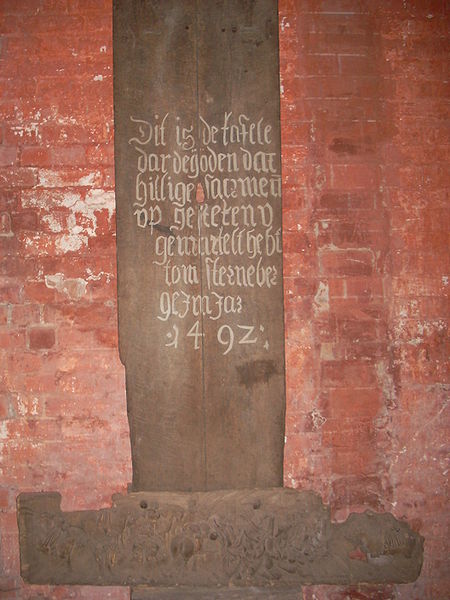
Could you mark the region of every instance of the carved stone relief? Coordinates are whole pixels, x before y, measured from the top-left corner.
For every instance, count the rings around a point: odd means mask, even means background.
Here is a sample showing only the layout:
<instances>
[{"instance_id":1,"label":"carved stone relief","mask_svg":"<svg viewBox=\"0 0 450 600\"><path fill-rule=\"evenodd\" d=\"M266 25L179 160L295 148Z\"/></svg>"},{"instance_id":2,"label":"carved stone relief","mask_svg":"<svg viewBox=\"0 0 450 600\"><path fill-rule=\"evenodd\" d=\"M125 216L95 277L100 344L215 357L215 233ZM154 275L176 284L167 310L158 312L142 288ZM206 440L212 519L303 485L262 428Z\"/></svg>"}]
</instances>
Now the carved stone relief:
<instances>
[{"instance_id":1,"label":"carved stone relief","mask_svg":"<svg viewBox=\"0 0 450 600\"><path fill-rule=\"evenodd\" d=\"M22 573L25 578L34 583L116 585L186 586L291 587L306 583L404 582L414 580L420 571L423 539L406 525L389 514L353 514L342 524L331 523L328 511L316 494L287 489L264 489L266 490L180 493L133 493L126 496L115 496L112 509L66 513L60 512L60 494L23 494L19 497Z\"/></svg>"}]
</instances>

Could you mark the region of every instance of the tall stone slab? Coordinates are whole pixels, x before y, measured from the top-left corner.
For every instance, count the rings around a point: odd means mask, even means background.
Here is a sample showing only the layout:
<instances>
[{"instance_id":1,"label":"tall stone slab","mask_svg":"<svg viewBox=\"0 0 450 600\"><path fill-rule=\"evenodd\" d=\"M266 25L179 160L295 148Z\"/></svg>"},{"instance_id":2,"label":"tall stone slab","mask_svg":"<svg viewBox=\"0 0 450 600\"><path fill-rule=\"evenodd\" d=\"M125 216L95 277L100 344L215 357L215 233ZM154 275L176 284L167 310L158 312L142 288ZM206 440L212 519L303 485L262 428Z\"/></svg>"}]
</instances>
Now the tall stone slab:
<instances>
[{"instance_id":1,"label":"tall stone slab","mask_svg":"<svg viewBox=\"0 0 450 600\"><path fill-rule=\"evenodd\" d=\"M114 3L114 78L119 325L120 354L127 372L127 396L132 445L134 490L205 490L281 486L284 432L284 385L280 146L277 3L272 0L160 1Z\"/></svg>"}]
</instances>

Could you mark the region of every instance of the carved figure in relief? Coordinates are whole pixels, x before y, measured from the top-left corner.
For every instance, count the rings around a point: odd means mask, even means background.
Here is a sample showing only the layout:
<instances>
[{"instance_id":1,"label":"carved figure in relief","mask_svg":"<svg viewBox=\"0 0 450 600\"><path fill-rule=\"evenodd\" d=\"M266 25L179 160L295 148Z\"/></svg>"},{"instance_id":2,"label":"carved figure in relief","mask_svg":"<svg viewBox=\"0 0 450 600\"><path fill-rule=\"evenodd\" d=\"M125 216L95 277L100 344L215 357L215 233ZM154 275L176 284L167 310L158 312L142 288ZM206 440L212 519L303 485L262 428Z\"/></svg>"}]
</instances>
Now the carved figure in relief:
<instances>
[{"instance_id":1,"label":"carved figure in relief","mask_svg":"<svg viewBox=\"0 0 450 600\"><path fill-rule=\"evenodd\" d=\"M124 584L151 583L175 584L181 582L185 584L240 585L272 585L277 582L296 583L306 580L320 582L330 581L337 555L341 566L342 578L333 581L380 581L386 571L394 581L408 581L420 569L423 539L390 514L380 515L374 513L354 514L343 524L331 524L328 512L314 494L283 489L271 490L197 493L187 494L166 494L166 499L157 500L157 495L140 493L118 498L117 505L95 512L62 513L57 507L55 495L49 494L53 508L46 507L46 494L24 495L20 502L21 531L31 532L31 536L24 539L24 570L33 569L33 580L39 582L50 569L63 582ZM33 562L27 561L28 543L34 554Z\"/></svg>"}]
</instances>

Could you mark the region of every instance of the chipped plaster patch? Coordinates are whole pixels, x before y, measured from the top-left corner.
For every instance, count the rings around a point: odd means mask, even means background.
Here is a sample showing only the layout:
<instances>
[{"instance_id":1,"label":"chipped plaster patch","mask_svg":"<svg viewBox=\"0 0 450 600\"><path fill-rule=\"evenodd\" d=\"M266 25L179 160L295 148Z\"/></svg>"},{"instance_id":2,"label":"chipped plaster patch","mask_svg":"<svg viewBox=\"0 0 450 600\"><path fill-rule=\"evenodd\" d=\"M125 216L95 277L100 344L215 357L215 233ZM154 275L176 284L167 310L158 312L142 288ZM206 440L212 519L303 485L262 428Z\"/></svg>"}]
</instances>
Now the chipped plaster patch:
<instances>
[{"instance_id":1,"label":"chipped plaster patch","mask_svg":"<svg viewBox=\"0 0 450 600\"><path fill-rule=\"evenodd\" d=\"M46 188L70 187L90 187L95 186L98 181L101 177L101 173L98 171L93 171L83 175L81 175L77 178L74 174L74 178L68 183L64 176L64 171L62 174L59 170L45 169L40 169L38 173L38 186Z\"/></svg>"},{"instance_id":2,"label":"chipped plaster patch","mask_svg":"<svg viewBox=\"0 0 450 600\"><path fill-rule=\"evenodd\" d=\"M28 416L38 416L38 402L39 404L38 398L34 397L30 400L26 401L26 400L19 396L17 404L18 414L23 417Z\"/></svg>"},{"instance_id":3,"label":"chipped plaster patch","mask_svg":"<svg viewBox=\"0 0 450 600\"><path fill-rule=\"evenodd\" d=\"M314 297L313 304L314 313L317 314L319 313L328 312L330 308L329 301L329 287L327 282L322 282L322 280L319 284L318 289Z\"/></svg>"},{"instance_id":4,"label":"chipped plaster patch","mask_svg":"<svg viewBox=\"0 0 450 600\"><path fill-rule=\"evenodd\" d=\"M281 29L283 33L286 29L290 28L290 24L288 20L287 21L287 17L283 17L281 23Z\"/></svg>"},{"instance_id":5,"label":"chipped plaster patch","mask_svg":"<svg viewBox=\"0 0 450 600\"><path fill-rule=\"evenodd\" d=\"M442 319L438 319L426 321L415 321L410 316L406 308L405 308L400 311L400 317L394 328L394 332L397 338L402 338L404 333L410 332L411 336L406 342L409 346L418 346L425 342L425 339L434 335L436 333L441 334L447 331L447 323ZM413 310L417 308L414 302L410 302L410 308Z\"/></svg>"},{"instance_id":6,"label":"chipped plaster patch","mask_svg":"<svg viewBox=\"0 0 450 600\"><path fill-rule=\"evenodd\" d=\"M55 244L56 248L65 253L79 250L83 245L87 245L87 238L70 234L61 236L61 238L57 240Z\"/></svg>"},{"instance_id":7,"label":"chipped plaster patch","mask_svg":"<svg viewBox=\"0 0 450 600\"><path fill-rule=\"evenodd\" d=\"M334 350L334 345L330 342L322 342L320 345L320 359L328 361L329 360L333 360L335 359Z\"/></svg>"},{"instance_id":8,"label":"chipped plaster patch","mask_svg":"<svg viewBox=\"0 0 450 600\"><path fill-rule=\"evenodd\" d=\"M375 366L376 374L379 386L381 389L386 402L387 409L392 409L397 408L396 391L393 376L389 372L387 365L385 361L379 361Z\"/></svg>"},{"instance_id":9,"label":"chipped plaster patch","mask_svg":"<svg viewBox=\"0 0 450 600\"><path fill-rule=\"evenodd\" d=\"M70 204L72 213L68 219L68 226L72 236L78 236L82 237L84 243L86 243L85 237L95 237L97 226L97 217L96 213L102 210L107 210L108 214L108 219L111 219L115 209L115 196L114 192L106 192L101 189L92 189L87 192L85 198L78 197L75 202ZM83 226L77 224L77 215L82 215L84 218Z\"/></svg>"},{"instance_id":10,"label":"chipped plaster patch","mask_svg":"<svg viewBox=\"0 0 450 600\"><path fill-rule=\"evenodd\" d=\"M92 172L94 173L89 173L89 174L82 177L78 180L78 185L83 186L90 186L94 185L98 174L97 172Z\"/></svg>"},{"instance_id":11,"label":"chipped plaster patch","mask_svg":"<svg viewBox=\"0 0 450 600\"><path fill-rule=\"evenodd\" d=\"M111 283L110 282L113 276L111 273L105 273L104 271L100 271L96 276L90 268L86 268L87 277L87 281L98 281L102 279L102 277L105 277L107 283Z\"/></svg>"},{"instance_id":12,"label":"chipped plaster patch","mask_svg":"<svg viewBox=\"0 0 450 600\"><path fill-rule=\"evenodd\" d=\"M65 207L70 208L74 207L77 203L82 201L82 197L81 194L72 192L63 193L61 205Z\"/></svg>"},{"instance_id":13,"label":"chipped plaster patch","mask_svg":"<svg viewBox=\"0 0 450 600\"><path fill-rule=\"evenodd\" d=\"M86 195L85 201L87 205L92 206L97 210L100 209L107 209L110 217L112 215L115 208L115 196L114 192L110 191L105 191L101 189L91 189Z\"/></svg>"},{"instance_id":14,"label":"chipped plaster patch","mask_svg":"<svg viewBox=\"0 0 450 600\"><path fill-rule=\"evenodd\" d=\"M317 408L310 412L310 413L313 429L316 430L320 429L324 424L327 420L320 412Z\"/></svg>"},{"instance_id":15,"label":"chipped plaster patch","mask_svg":"<svg viewBox=\"0 0 450 600\"><path fill-rule=\"evenodd\" d=\"M97 214L101 211L107 210L109 221L115 212L115 192L94 188L84 194L72 191L58 193L57 191L40 191L38 195L30 194L24 195L22 206L43 209L50 212L42 216L42 220L47 224L53 233L61 233L65 230L69 232L56 241L56 247L63 252L75 251L87 245L87 239L96 235L97 223ZM65 208L70 210L67 220L67 225L63 227L54 216L51 211L59 208Z\"/></svg>"},{"instance_id":16,"label":"chipped plaster patch","mask_svg":"<svg viewBox=\"0 0 450 600\"><path fill-rule=\"evenodd\" d=\"M41 141L41 134L39 128L40 123L32 122L26 125L11 126L11 129L18 137L22 139L26 137L31 137L37 140Z\"/></svg>"},{"instance_id":17,"label":"chipped plaster patch","mask_svg":"<svg viewBox=\"0 0 450 600\"><path fill-rule=\"evenodd\" d=\"M57 273L53 275L45 275L45 286L50 289L55 289L59 292L64 294L71 299L77 301L81 299L86 292L87 282L81 278L65 278L64 274L60 273Z\"/></svg>"},{"instance_id":18,"label":"chipped plaster patch","mask_svg":"<svg viewBox=\"0 0 450 600\"><path fill-rule=\"evenodd\" d=\"M53 116L56 120L57 123L62 125L73 124L77 124L77 120L75 117L71 116L64 116L57 114L57 109L55 109L55 113Z\"/></svg>"},{"instance_id":19,"label":"chipped plaster patch","mask_svg":"<svg viewBox=\"0 0 450 600\"><path fill-rule=\"evenodd\" d=\"M51 231L55 233L61 233L63 229L61 224L55 217L52 213L48 213L50 214L45 215L42 217L42 221L47 224L50 230Z\"/></svg>"},{"instance_id":20,"label":"chipped plaster patch","mask_svg":"<svg viewBox=\"0 0 450 600\"><path fill-rule=\"evenodd\" d=\"M7 439L8 437L8 428L7 421L1 421L0 424L0 439Z\"/></svg>"}]
</instances>

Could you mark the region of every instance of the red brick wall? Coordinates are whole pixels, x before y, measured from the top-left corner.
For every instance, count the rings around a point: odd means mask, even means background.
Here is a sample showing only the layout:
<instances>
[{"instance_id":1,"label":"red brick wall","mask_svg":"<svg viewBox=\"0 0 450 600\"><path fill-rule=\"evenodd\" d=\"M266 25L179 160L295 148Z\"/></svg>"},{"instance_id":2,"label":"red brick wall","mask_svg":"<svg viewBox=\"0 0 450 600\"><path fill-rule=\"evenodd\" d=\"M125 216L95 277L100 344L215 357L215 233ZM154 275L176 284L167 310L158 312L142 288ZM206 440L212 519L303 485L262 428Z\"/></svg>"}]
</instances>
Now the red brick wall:
<instances>
[{"instance_id":1,"label":"red brick wall","mask_svg":"<svg viewBox=\"0 0 450 600\"><path fill-rule=\"evenodd\" d=\"M334 519L344 519L351 510L387 510L408 521L426 537L424 569L418 582L409 586L304 587L303 600L380 599L441 600L449 596L445 456L447 424L445 408L448 259L446 232L448 209L445 192L448 143L446 89L448 74L444 44L449 24L444 0L280 0L280 22L284 196L287 379L286 485L317 490L332 507ZM128 591L115 588L43 588L23 585L19 575L18 546L14 506L18 491L61 491L64 509L106 507L113 492L124 491L131 476L123 369L117 357L113 166L111 0L0 0L0 40L0 249L0 357L0 546L0 598L104 599L125 600Z\"/></svg>"},{"instance_id":2,"label":"red brick wall","mask_svg":"<svg viewBox=\"0 0 450 600\"><path fill-rule=\"evenodd\" d=\"M406 519L426 537L424 573L416 584L360 591L316 589L303 592L305 600L368 598L416 600L450 598L450 586L445 564L449 554L446 509L445 447L448 442L445 389L448 349L446 338L449 258L446 241L449 219L445 185L449 180L446 169L448 158L448 72L445 43L450 23L442 1L281 0L280 4L281 40L282 118L284 166L286 326L288 405L286 460L286 485L318 490L331 505L335 519L342 519L352 510L385 510Z\"/></svg>"}]
</instances>

